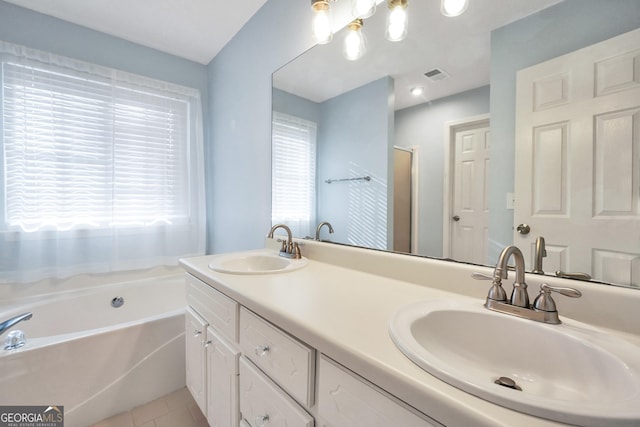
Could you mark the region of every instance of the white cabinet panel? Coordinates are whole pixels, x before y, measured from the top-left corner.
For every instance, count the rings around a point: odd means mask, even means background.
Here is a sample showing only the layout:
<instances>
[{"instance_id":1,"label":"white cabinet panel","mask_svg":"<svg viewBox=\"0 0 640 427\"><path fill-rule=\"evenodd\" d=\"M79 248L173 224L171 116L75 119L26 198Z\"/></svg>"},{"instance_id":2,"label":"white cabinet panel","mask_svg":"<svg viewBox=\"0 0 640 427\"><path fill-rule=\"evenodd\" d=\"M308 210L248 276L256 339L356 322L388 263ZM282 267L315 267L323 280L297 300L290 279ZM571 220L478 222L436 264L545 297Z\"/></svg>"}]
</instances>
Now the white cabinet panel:
<instances>
[{"instance_id":1,"label":"white cabinet panel","mask_svg":"<svg viewBox=\"0 0 640 427\"><path fill-rule=\"evenodd\" d=\"M207 415L206 376L206 362L205 358L206 350L203 344L206 339L206 321L190 308L187 308L185 316L186 370L186 384L194 399L205 416Z\"/></svg>"},{"instance_id":2,"label":"white cabinet panel","mask_svg":"<svg viewBox=\"0 0 640 427\"><path fill-rule=\"evenodd\" d=\"M240 309L240 346L243 354L250 359L296 399L307 406L311 406L313 402L313 391L314 361L315 351L302 343L244 308Z\"/></svg>"},{"instance_id":3,"label":"white cabinet panel","mask_svg":"<svg viewBox=\"0 0 640 427\"><path fill-rule=\"evenodd\" d=\"M238 394L239 380L239 360L240 354L238 350L228 343L210 326L207 330L207 339L209 343L207 347L207 394L208 398L207 417L210 427L236 427L239 422L239 398Z\"/></svg>"},{"instance_id":4,"label":"white cabinet panel","mask_svg":"<svg viewBox=\"0 0 640 427\"><path fill-rule=\"evenodd\" d=\"M385 427L394 426L411 427L442 426L434 420L428 420L420 416L403 406L395 400L374 388L369 384L338 366L321 354L319 362L318 375L318 394L317 398L319 415L324 422L323 427Z\"/></svg>"},{"instance_id":5,"label":"white cabinet panel","mask_svg":"<svg viewBox=\"0 0 640 427\"><path fill-rule=\"evenodd\" d=\"M240 360L240 407L243 423L255 427L314 427L314 419L300 406L267 377L243 357Z\"/></svg>"}]
</instances>

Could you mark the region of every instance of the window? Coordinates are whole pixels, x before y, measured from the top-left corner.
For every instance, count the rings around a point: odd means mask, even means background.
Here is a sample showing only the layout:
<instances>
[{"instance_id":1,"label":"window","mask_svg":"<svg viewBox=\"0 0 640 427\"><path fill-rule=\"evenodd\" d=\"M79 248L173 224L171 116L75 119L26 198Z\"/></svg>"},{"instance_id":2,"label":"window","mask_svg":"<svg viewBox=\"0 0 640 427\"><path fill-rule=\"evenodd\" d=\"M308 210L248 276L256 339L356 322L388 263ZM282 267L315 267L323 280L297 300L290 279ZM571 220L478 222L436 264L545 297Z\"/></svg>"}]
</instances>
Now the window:
<instances>
[{"instance_id":1,"label":"window","mask_svg":"<svg viewBox=\"0 0 640 427\"><path fill-rule=\"evenodd\" d=\"M316 179L316 124L313 122L274 111L272 130L272 224L285 223L291 228L294 235L302 237L313 235L315 219Z\"/></svg>"},{"instance_id":2,"label":"window","mask_svg":"<svg viewBox=\"0 0 640 427\"><path fill-rule=\"evenodd\" d=\"M146 267L177 262L177 257L204 252L204 236L201 110L198 91L166 83L11 45L11 52L7 53L7 44L0 44L2 80L2 196L3 206L0 229L5 238L4 249L11 248L1 267L15 272L13 280L32 280L45 277ZM24 276L21 271L39 272Z\"/></svg>"}]
</instances>

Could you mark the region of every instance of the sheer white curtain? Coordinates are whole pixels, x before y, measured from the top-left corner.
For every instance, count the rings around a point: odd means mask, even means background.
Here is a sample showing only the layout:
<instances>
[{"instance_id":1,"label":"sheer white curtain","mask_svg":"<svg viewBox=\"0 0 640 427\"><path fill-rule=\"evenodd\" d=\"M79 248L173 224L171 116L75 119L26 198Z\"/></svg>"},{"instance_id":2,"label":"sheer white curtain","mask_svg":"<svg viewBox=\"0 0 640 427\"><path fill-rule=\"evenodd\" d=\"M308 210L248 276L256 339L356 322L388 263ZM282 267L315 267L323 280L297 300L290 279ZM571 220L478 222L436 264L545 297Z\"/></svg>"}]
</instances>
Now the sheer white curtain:
<instances>
[{"instance_id":1,"label":"sheer white curtain","mask_svg":"<svg viewBox=\"0 0 640 427\"><path fill-rule=\"evenodd\" d=\"M202 111L199 91L0 41L0 61L2 69L1 116L2 159L0 229L0 268L3 282L30 282L51 277L62 278L82 273L96 273L149 268L160 265L175 265L180 257L205 253L205 234Z\"/></svg>"},{"instance_id":2,"label":"sheer white curtain","mask_svg":"<svg viewBox=\"0 0 640 427\"><path fill-rule=\"evenodd\" d=\"M317 127L316 123L304 119L278 112L274 112L272 122L272 224L283 223L290 227L294 236L299 237L313 236L315 231L316 213L316 137Z\"/></svg>"}]
</instances>

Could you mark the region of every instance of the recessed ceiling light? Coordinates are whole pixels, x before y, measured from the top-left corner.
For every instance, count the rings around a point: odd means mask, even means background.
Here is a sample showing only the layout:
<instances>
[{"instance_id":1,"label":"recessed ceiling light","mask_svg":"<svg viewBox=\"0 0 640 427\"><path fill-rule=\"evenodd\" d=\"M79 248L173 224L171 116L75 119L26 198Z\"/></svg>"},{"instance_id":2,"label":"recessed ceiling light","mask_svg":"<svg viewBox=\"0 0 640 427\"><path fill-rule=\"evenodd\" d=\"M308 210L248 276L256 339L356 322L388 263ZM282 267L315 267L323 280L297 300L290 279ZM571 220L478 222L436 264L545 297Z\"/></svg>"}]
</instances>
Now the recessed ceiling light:
<instances>
[{"instance_id":1,"label":"recessed ceiling light","mask_svg":"<svg viewBox=\"0 0 640 427\"><path fill-rule=\"evenodd\" d=\"M422 87L415 87L409 90L413 96L419 96L423 94L424 92L424 88Z\"/></svg>"}]
</instances>

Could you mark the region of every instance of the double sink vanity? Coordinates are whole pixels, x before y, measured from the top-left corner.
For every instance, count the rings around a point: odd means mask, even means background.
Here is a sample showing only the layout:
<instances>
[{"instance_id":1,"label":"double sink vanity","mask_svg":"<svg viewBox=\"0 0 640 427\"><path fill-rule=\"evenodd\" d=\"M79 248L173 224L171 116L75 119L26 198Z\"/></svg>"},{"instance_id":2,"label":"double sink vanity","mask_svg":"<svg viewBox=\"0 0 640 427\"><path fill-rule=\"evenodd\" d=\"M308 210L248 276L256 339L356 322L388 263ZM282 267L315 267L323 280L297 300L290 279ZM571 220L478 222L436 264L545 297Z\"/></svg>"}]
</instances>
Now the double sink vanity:
<instances>
[{"instance_id":1,"label":"double sink vanity","mask_svg":"<svg viewBox=\"0 0 640 427\"><path fill-rule=\"evenodd\" d=\"M304 240L296 242L302 257L280 256L280 245L268 238L264 250L183 259L187 283L187 384L211 426L301 426L362 427L463 426L552 426L556 425L611 426L640 426L640 294L635 290L522 273L533 299L543 282L548 284L540 295L547 310L550 289L559 289L581 298L556 297L559 325L532 320L527 313L507 314L493 310L496 280L509 292L513 278L496 269ZM479 275L493 277L492 285L472 279Z\"/></svg>"}]
</instances>

